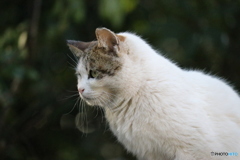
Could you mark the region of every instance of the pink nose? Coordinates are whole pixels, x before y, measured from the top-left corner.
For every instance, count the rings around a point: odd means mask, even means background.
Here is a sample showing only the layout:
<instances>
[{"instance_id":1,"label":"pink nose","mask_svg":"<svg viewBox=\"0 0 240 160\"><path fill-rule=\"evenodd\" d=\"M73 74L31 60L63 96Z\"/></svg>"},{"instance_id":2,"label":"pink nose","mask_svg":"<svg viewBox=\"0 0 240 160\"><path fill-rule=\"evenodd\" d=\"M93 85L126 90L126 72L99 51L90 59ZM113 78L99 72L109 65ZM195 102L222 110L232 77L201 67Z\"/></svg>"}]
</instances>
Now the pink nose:
<instances>
[{"instance_id":1,"label":"pink nose","mask_svg":"<svg viewBox=\"0 0 240 160\"><path fill-rule=\"evenodd\" d=\"M79 93L83 94L81 93L83 93L85 89L81 88L78 88Z\"/></svg>"}]
</instances>

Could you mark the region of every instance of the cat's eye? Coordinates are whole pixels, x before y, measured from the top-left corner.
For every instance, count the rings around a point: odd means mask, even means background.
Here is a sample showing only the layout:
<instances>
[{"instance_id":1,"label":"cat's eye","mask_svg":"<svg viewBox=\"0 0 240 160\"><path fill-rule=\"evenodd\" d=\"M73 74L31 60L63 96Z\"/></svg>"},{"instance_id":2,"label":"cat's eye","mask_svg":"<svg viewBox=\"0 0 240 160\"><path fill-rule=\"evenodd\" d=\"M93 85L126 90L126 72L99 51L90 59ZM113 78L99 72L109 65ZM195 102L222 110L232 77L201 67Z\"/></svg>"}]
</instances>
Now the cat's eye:
<instances>
[{"instance_id":1,"label":"cat's eye","mask_svg":"<svg viewBox=\"0 0 240 160\"><path fill-rule=\"evenodd\" d=\"M89 78L96 78L98 76L99 72L98 71L90 70L89 74Z\"/></svg>"}]
</instances>

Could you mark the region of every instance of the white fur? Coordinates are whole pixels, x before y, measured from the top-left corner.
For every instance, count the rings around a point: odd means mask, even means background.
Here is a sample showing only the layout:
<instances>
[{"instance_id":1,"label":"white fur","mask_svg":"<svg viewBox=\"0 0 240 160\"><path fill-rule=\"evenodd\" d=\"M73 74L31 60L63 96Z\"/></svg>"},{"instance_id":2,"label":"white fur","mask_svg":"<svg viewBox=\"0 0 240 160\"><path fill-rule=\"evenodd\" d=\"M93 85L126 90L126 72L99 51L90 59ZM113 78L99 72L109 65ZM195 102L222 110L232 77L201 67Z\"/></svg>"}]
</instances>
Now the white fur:
<instances>
[{"instance_id":1,"label":"white fur","mask_svg":"<svg viewBox=\"0 0 240 160\"><path fill-rule=\"evenodd\" d=\"M88 103L95 105L98 103L105 109L105 113L111 129L121 143L140 160L203 160L216 159L227 160L240 159L240 100L239 96L227 83L220 79L203 73L198 71L191 71L183 70L173 63L153 50L148 44L136 35L129 33L119 33L126 38L124 42L120 42L120 57L123 63L122 69L113 77L107 77L97 81L92 80L88 82L87 77L83 78L79 78L78 85L84 84L88 88L84 91L85 96L93 95L104 97ZM211 152L238 152L239 156L211 156ZM114 102L105 101L111 93L109 88L114 88L116 91ZM83 69L79 63L78 70Z\"/></svg>"}]
</instances>

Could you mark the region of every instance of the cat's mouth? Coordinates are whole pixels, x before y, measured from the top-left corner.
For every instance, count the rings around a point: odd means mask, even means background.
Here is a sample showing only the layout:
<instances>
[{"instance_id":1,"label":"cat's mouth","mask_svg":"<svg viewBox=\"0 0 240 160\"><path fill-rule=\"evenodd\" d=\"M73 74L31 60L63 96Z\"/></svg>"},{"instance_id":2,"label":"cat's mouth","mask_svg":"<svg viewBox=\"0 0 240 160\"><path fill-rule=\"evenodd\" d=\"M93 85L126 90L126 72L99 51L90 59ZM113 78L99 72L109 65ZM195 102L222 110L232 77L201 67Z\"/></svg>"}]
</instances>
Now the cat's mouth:
<instances>
[{"instance_id":1,"label":"cat's mouth","mask_svg":"<svg viewBox=\"0 0 240 160\"><path fill-rule=\"evenodd\" d=\"M81 97L86 101L92 101L96 99L96 98L85 97Z\"/></svg>"},{"instance_id":2,"label":"cat's mouth","mask_svg":"<svg viewBox=\"0 0 240 160\"><path fill-rule=\"evenodd\" d=\"M101 92L101 93L93 95L84 95L80 94L80 97L89 105L93 106L97 105L98 106L102 106L106 105L106 102L107 104L109 100L109 96L108 96L103 92Z\"/></svg>"},{"instance_id":3,"label":"cat's mouth","mask_svg":"<svg viewBox=\"0 0 240 160\"><path fill-rule=\"evenodd\" d=\"M80 94L80 97L86 102L87 102L88 105L97 105L95 104L98 98L99 97L90 97L84 96Z\"/></svg>"},{"instance_id":4,"label":"cat's mouth","mask_svg":"<svg viewBox=\"0 0 240 160\"><path fill-rule=\"evenodd\" d=\"M88 101L86 100L90 101L96 99L95 97L91 97L83 96L81 93L80 96L83 100Z\"/></svg>"}]
</instances>

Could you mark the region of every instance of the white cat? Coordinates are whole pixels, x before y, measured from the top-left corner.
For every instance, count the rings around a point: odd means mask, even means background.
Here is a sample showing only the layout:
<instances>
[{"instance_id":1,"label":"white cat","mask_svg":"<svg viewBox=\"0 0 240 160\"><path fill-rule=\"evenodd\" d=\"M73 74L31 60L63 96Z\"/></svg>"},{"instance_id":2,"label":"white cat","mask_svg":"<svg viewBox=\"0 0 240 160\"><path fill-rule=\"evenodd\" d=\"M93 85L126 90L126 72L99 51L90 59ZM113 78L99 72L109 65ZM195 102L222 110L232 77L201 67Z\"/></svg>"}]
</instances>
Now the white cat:
<instances>
[{"instance_id":1,"label":"white cat","mask_svg":"<svg viewBox=\"0 0 240 160\"><path fill-rule=\"evenodd\" d=\"M97 28L96 33L97 41L88 42L72 41L67 41L72 52L79 57L79 61L76 71L78 79L78 88L81 98L91 105L97 105L103 107L112 132L116 135L118 139L126 148L141 160L201 160L220 159L225 160L236 159L240 159L240 96L228 84L219 78L196 71L183 70L175 64L155 51L143 40L135 34L125 32L116 34L105 28ZM231 152L235 152L235 156L230 156Z\"/></svg>"}]
</instances>

